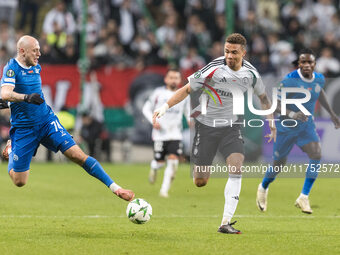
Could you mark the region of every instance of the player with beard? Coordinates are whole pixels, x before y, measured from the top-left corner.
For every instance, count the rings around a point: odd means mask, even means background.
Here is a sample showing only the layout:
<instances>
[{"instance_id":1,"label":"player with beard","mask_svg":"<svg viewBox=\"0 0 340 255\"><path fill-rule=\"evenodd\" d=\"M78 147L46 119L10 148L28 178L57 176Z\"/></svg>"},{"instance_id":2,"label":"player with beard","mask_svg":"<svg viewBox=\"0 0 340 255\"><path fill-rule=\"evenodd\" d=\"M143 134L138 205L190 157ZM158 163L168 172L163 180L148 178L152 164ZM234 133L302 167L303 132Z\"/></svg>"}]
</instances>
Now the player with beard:
<instances>
[{"instance_id":1,"label":"player with beard","mask_svg":"<svg viewBox=\"0 0 340 255\"><path fill-rule=\"evenodd\" d=\"M281 83L280 88L292 87L293 88L303 88L310 91L311 95L311 99L302 105L312 114L306 117L294 104L287 104L287 116L280 116L280 121L277 122L277 137L273 147L273 156L274 160L273 164L273 168L266 172L265 177L258 187L256 200L256 204L260 211L267 211L267 197L269 184L274 181L281 167L286 164L288 154L296 143L309 157L309 163L306 172L304 184L301 193L295 202L295 206L301 209L303 213L311 214L313 212L311 208L308 196L317 177L320 166L321 154L321 150L320 139L317 133L313 115L317 99L330 115L336 129L340 128L340 121L333 110L330 106L326 97L324 89L325 79L321 73L314 72L316 62L315 55L311 49L304 49L299 53L298 64L298 69L288 74ZM287 119L296 119L298 124L294 127L286 127L281 124L282 120ZM289 93L287 96L288 99L303 97L302 93ZM278 98L279 98L277 112L281 112L280 106L281 104L280 100L281 98L279 93Z\"/></svg>"},{"instance_id":2,"label":"player with beard","mask_svg":"<svg viewBox=\"0 0 340 255\"><path fill-rule=\"evenodd\" d=\"M188 100L185 100L180 103L167 112L162 119L158 122L153 123L152 119L154 110L158 108L169 100L174 94L181 82L181 75L178 69L169 69L166 74L164 80L166 86L157 88L151 95L143 107L143 113L147 119L153 126L152 135L152 139L154 143L154 158L151 162L151 167L149 177L149 181L151 184L155 183L158 170L164 166L166 161L166 166L164 174L163 181L160 192L160 197L168 197L168 193L171 183L175 176L178 166L178 157L182 152L182 125L183 113L189 122L190 105Z\"/></svg>"},{"instance_id":3,"label":"player with beard","mask_svg":"<svg viewBox=\"0 0 340 255\"><path fill-rule=\"evenodd\" d=\"M239 125L226 121L217 126L215 124L215 120L230 120L234 123L238 120L238 116L233 114L233 97L231 91L236 87L244 93L252 89L259 98L261 102L262 109L271 109L271 103L266 94L264 85L258 72L249 62L244 59L246 52L246 39L241 34L235 33L227 36L224 47L224 55L214 60L197 72L188 77L189 83L177 91L170 99L154 112L153 121L155 123L170 109L182 101L190 94L199 93L207 88L211 87L219 100L219 104L212 100L203 101L206 94L201 94L200 98L202 103L198 107L193 107L194 111L191 116L195 117L195 135L193 144L191 161L192 160L194 164L193 174L194 182L197 187L202 187L206 185L210 176L210 171L200 171L200 169L209 169L218 149L224 157L228 169L232 169L229 173L229 177L225 187L224 194L225 200L223 216L218 232L230 234L239 234L242 232L232 227L236 222L230 222L236 210L240 195L242 174L241 171L244 159L244 149L243 140ZM270 139L275 139L276 133L276 129L274 123L270 121L271 134L269 135ZM206 114L195 109L201 109L206 105ZM267 119L273 119L273 114L268 114Z\"/></svg>"}]
</instances>

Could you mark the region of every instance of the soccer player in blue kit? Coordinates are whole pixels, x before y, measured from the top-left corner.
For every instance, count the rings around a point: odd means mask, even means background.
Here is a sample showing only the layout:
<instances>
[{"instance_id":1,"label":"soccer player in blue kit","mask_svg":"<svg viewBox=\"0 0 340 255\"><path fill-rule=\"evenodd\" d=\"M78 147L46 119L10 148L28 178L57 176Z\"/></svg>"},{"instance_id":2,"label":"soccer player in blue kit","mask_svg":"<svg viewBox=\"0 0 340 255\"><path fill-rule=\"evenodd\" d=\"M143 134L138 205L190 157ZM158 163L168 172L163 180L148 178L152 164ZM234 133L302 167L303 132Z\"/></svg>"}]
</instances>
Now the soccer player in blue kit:
<instances>
[{"instance_id":1,"label":"soccer player in blue kit","mask_svg":"<svg viewBox=\"0 0 340 255\"><path fill-rule=\"evenodd\" d=\"M134 193L130 190L124 189L117 185L104 170L97 160L85 154L75 142L72 137L60 123L57 117L51 109L45 102L41 86L41 78L40 73L42 70L38 62L40 55L40 47L38 42L35 38L25 35L20 38L17 43L17 58L9 60L3 71L3 75L1 81L1 99L10 102L11 118L10 142L5 149L9 156L8 172L14 184L19 187L24 186L28 179L31 160L40 143L54 152L60 151L68 158L82 167L91 175L101 181L113 191L116 195L125 200L129 201L134 198Z\"/></svg>"},{"instance_id":2,"label":"soccer player in blue kit","mask_svg":"<svg viewBox=\"0 0 340 255\"><path fill-rule=\"evenodd\" d=\"M323 75L314 71L316 62L314 53L309 49L303 49L299 54L298 65L298 69L288 74L281 83L281 87L294 87L308 89L311 94L311 99L302 105L313 115L308 116L304 115L295 105L287 105L287 116L280 116L280 121L277 122L277 137L273 147L274 168L267 171L263 180L258 187L256 202L258 208L262 211L267 211L267 203L268 187L270 183L274 181L280 167L286 163L288 155L294 144L298 145L309 157L309 164L306 170L305 181L300 195L294 204L305 213L311 214L312 212L308 197L314 182L318 174L316 170L320 168L321 152L320 139L317 133L313 117L315 105L318 100L330 115L336 129L340 128L340 121L329 104L326 97L324 89L325 79ZM293 119L297 121L297 127L284 127L280 122L285 119ZM289 93L286 98L300 98L305 96L301 93ZM278 102L278 112L280 112L280 102Z\"/></svg>"}]
</instances>

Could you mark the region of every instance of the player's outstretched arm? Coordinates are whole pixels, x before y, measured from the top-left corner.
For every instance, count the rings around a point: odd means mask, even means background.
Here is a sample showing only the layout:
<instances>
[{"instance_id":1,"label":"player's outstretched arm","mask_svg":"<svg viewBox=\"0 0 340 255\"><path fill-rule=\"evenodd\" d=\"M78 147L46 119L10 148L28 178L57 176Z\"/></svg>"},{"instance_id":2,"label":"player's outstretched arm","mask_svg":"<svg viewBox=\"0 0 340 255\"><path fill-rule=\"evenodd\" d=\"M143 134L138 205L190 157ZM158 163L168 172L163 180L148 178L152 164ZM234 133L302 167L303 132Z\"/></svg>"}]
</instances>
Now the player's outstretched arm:
<instances>
[{"instance_id":1,"label":"player's outstretched arm","mask_svg":"<svg viewBox=\"0 0 340 255\"><path fill-rule=\"evenodd\" d=\"M174 95L164 104L159 108L154 111L153 118L153 123L157 122L156 121L156 118L159 118L164 115L167 110L173 106L177 104L186 98L190 93L190 85L189 83L184 86L176 91Z\"/></svg>"},{"instance_id":2,"label":"player's outstretched arm","mask_svg":"<svg viewBox=\"0 0 340 255\"><path fill-rule=\"evenodd\" d=\"M334 124L336 129L340 128L340 120L337 116L334 111L329 104L329 103L326 96L324 89L322 89L319 96L319 101L320 103L330 115L332 120Z\"/></svg>"},{"instance_id":3,"label":"player's outstretched arm","mask_svg":"<svg viewBox=\"0 0 340 255\"><path fill-rule=\"evenodd\" d=\"M1 96L3 100L13 102L21 102L25 101L25 102L39 105L43 103L44 101L40 96L38 93L28 94L22 94L14 92L14 86L7 85L3 85L1 89Z\"/></svg>"},{"instance_id":4,"label":"player's outstretched arm","mask_svg":"<svg viewBox=\"0 0 340 255\"><path fill-rule=\"evenodd\" d=\"M308 120L308 116L307 116L302 112L301 111L295 112L288 109L286 109L287 115L288 117L292 119L297 120L304 122L306 122ZM279 100L277 100L277 107L275 111L276 112L280 114L281 114L281 101Z\"/></svg>"}]
</instances>

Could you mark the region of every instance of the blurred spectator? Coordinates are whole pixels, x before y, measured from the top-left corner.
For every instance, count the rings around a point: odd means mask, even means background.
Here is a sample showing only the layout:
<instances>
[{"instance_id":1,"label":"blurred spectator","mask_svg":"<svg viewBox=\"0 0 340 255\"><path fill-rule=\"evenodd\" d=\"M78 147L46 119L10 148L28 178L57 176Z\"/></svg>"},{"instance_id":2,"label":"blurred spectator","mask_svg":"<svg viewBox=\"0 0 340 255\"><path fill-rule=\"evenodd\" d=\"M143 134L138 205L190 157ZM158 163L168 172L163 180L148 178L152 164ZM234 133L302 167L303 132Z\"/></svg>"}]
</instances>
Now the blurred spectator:
<instances>
[{"instance_id":1,"label":"blurred spectator","mask_svg":"<svg viewBox=\"0 0 340 255\"><path fill-rule=\"evenodd\" d=\"M7 53L13 58L16 53L16 34L13 28L9 26L8 22L6 21L0 21L0 47L5 47L7 51Z\"/></svg>"},{"instance_id":2,"label":"blurred spectator","mask_svg":"<svg viewBox=\"0 0 340 255\"><path fill-rule=\"evenodd\" d=\"M20 8L21 16L20 20L19 29L24 30L24 27L28 24L29 24L30 30L29 29L31 35L35 35L36 30L36 26L38 14L40 7L40 5L45 1L39 0L21 0L20 3ZM26 19L28 15L30 15L30 19Z\"/></svg>"},{"instance_id":3,"label":"blurred spectator","mask_svg":"<svg viewBox=\"0 0 340 255\"><path fill-rule=\"evenodd\" d=\"M212 30L210 31L212 39L214 42L219 41L224 41L225 34L226 28L226 20L224 15L220 14L215 16L215 23L216 27Z\"/></svg>"},{"instance_id":4,"label":"blurred spectator","mask_svg":"<svg viewBox=\"0 0 340 255\"><path fill-rule=\"evenodd\" d=\"M217 58L222 56L224 53L224 44L222 42L218 41L216 43L215 41L209 51L207 58L207 62L209 62Z\"/></svg>"},{"instance_id":5,"label":"blurred spectator","mask_svg":"<svg viewBox=\"0 0 340 255\"><path fill-rule=\"evenodd\" d=\"M331 26L331 17L336 13L336 9L334 5L332 5L332 0L319 0L314 4L313 8L313 12L316 17L317 17L318 21L318 25L320 29L320 31L323 31L323 29L328 27Z\"/></svg>"},{"instance_id":6,"label":"blurred spectator","mask_svg":"<svg viewBox=\"0 0 340 255\"><path fill-rule=\"evenodd\" d=\"M270 60L272 64L273 64L277 71L277 75L281 78L283 78L286 74L290 72L292 68L292 64L291 64L296 58L296 54L292 51L292 47L291 44L285 41L278 41L272 50L270 57Z\"/></svg>"},{"instance_id":7,"label":"blurred spectator","mask_svg":"<svg viewBox=\"0 0 340 255\"><path fill-rule=\"evenodd\" d=\"M180 68L184 69L188 69L197 70L201 68L205 65L205 62L203 58L197 54L197 52L196 48L190 47L192 48L189 48L187 56L184 57L180 59Z\"/></svg>"},{"instance_id":8,"label":"blurred spectator","mask_svg":"<svg viewBox=\"0 0 340 255\"><path fill-rule=\"evenodd\" d=\"M269 74L273 74L275 73L275 69L271 63L270 64L269 58L267 54L263 54L256 58L255 62L253 62L255 67L257 68L258 72L262 75Z\"/></svg>"},{"instance_id":9,"label":"blurred spectator","mask_svg":"<svg viewBox=\"0 0 340 255\"><path fill-rule=\"evenodd\" d=\"M160 27L158 28L156 32L156 36L159 42L162 44L166 42L169 43L173 43L175 42L176 34L176 29L177 31L176 24L176 16L174 15L169 15L165 20L164 24Z\"/></svg>"},{"instance_id":10,"label":"blurred spectator","mask_svg":"<svg viewBox=\"0 0 340 255\"><path fill-rule=\"evenodd\" d=\"M88 0L88 18L86 28L87 55L91 63L91 67L97 67L107 64L112 65L120 69L131 67L141 70L148 65L171 65L196 68L204 63L222 55L223 51L225 32L228 27L226 17L225 0L190 0L186 1L176 0L147 0L143 1L119 0ZM234 0L235 16L234 31L243 33L248 40L247 55L264 72L274 71L281 74L290 68L290 62L301 48L311 47L318 56L324 47L332 50L335 58L340 58L340 30L339 1L325 0L292 0L288 1L250 0ZM82 0L54 0L54 8L48 11L43 22L43 32L40 36L41 49L42 55L39 61L43 63L75 64L79 55L80 24L82 12ZM24 29L31 25L29 33L36 33L35 25L39 8L43 2L42 0L0 0L0 6L16 6L20 2L19 28ZM15 55L16 51L15 41L23 34L23 30L14 31L12 26L8 25L10 18L0 23L0 61ZM3 14L11 16L4 7L0 9L0 21ZM143 5L151 15L146 15ZM73 9L73 14L66 8ZM28 20L32 15L32 21Z\"/></svg>"},{"instance_id":11,"label":"blurred spectator","mask_svg":"<svg viewBox=\"0 0 340 255\"><path fill-rule=\"evenodd\" d=\"M333 76L340 73L340 64L339 60L334 57L333 54L332 50L329 48L324 48L321 53L321 56L317 59L316 66L315 68L317 72L321 72L322 73L326 76Z\"/></svg>"},{"instance_id":12,"label":"blurred spectator","mask_svg":"<svg viewBox=\"0 0 340 255\"><path fill-rule=\"evenodd\" d=\"M6 46L2 46L0 49L0 66L2 66L6 65L6 64L9 60L11 57L7 50Z\"/></svg>"},{"instance_id":13,"label":"blurred spectator","mask_svg":"<svg viewBox=\"0 0 340 255\"><path fill-rule=\"evenodd\" d=\"M0 0L0 21L7 21L10 27L14 27L15 22L16 18L16 11L18 4L18 0Z\"/></svg>"},{"instance_id":14,"label":"blurred spectator","mask_svg":"<svg viewBox=\"0 0 340 255\"><path fill-rule=\"evenodd\" d=\"M262 15L259 15L259 24L262 29L262 33L266 33L265 34L274 32L278 32L280 28L279 24L277 22L276 18L273 18L271 15L270 9L269 8L265 8Z\"/></svg>"},{"instance_id":15,"label":"blurred spectator","mask_svg":"<svg viewBox=\"0 0 340 255\"><path fill-rule=\"evenodd\" d=\"M244 36L245 36L247 40L250 40L252 36L252 34L260 33L261 29L259 25L257 17L255 12L251 10L248 13L246 20L245 20L242 28L239 29L241 29Z\"/></svg>"},{"instance_id":16,"label":"blurred spectator","mask_svg":"<svg viewBox=\"0 0 340 255\"><path fill-rule=\"evenodd\" d=\"M313 15L312 6L312 0L292 0L294 1L289 1L285 4L281 10L281 13L282 21L284 28L287 24L287 21L292 18L296 18L298 19L300 24L305 25L307 25Z\"/></svg>"},{"instance_id":17,"label":"blurred spectator","mask_svg":"<svg viewBox=\"0 0 340 255\"><path fill-rule=\"evenodd\" d=\"M76 28L76 24L72 14L66 10L66 6L64 1L63 0L59 0L53 9L52 9L47 13L43 22L43 33L47 34L48 35L59 33L72 34L75 32Z\"/></svg>"},{"instance_id":18,"label":"blurred spectator","mask_svg":"<svg viewBox=\"0 0 340 255\"><path fill-rule=\"evenodd\" d=\"M209 32L206 28L205 24L202 22L198 22L193 28L193 30L188 39L189 43L188 43L190 47L194 47L197 48L198 52L199 55L204 56L207 54L207 51L211 44L211 37Z\"/></svg>"},{"instance_id":19,"label":"blurred spectator","mask_svg":"<svg viewBox=\"0 0 340 255\"><path fill-rule=\"evenodd\" d=\"M132 67L134 65L134 61L132 57L126 53L125 53L124 49L121 45L117 45L112 53L109 60L109 64L113 65L117 68L119 69L123 69L128 67Z\"/></svg>"},{"instance_id":20,"label":"blurred spectator","mask_svg":"<svg viewBox=\"0 0 340 255\"><path fill-rule=\"evenodd\" d=\"M137 30L136 27L137 19L131 9L131 4L130 0L125 0L121 3L120 8L114 10L113 14L112 12L112 17L116 22L119 28L118 30L119 32L119 39L122 45L125 46L125 50L129 49L129 45L133 39L135 35Z\"/></svg>"},{"instance_id":21,"label":"blurred spectator","mask_svg":"<svg viewBox=\"0 0 340 255\"><path fill-rule=\"evenodd\" d=\"M82 125L80 135L82 139L87 145L90 156L95 157L108 162L111 162L111 147L110 142L111 144L110 136L107 130L105 130L103 123L98 121L85 112L82 115ZM105 159L102 158L101 150L105 152Z\"/></svg>"},{"instance_id":22,"label":"blurred spectator","mask_svg":"<svg viewBox=\"0 0 340 255\"><path fill-rule=\"evenodd\" d=\"M89 14L88 17L86 25L86 42L89 43L96 43L99 37L100 27L100 26L95 20L91 14Z\"/></svg>"},{"instance_id":23,"label":"blurred spectator","mask_svg":"<svg viewBox=\"0 0 340 255\"><path fill-rule=\"evenodd\" d=\"M93 21L91 22L94 22L98 28L101 28L104 24L104 18L108 19L110 12L109 5L107 1L101 0L88 0L87 7L88 16L91 16ZM82 17L83 6L82 5L82 0L73 0L72 5L78 25L79 29L81 27Z\"/></svg>"},{"instance_id":24,"label":"blurred spectator","mask_svg":"<svg viewBox=\"0 0 340 255\"><path fill-rule=\"evenodd\" d=\"M251 41L250 42L250 49L251 47L252 56L257 56L265 54L267 51L267 46L264 38L259 34L254 34Z\"/></svg>"}]
</instances>

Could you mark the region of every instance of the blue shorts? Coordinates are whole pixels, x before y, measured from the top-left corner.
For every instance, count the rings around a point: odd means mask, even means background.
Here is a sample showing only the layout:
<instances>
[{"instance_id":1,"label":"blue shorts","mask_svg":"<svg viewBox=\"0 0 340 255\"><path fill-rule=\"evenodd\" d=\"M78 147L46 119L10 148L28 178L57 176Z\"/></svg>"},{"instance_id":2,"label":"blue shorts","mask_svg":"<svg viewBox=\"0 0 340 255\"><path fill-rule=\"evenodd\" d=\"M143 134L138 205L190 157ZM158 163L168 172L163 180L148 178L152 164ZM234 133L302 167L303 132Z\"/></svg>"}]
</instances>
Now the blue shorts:
<instances>
[{"instance_id":1,"label":"blue shorts","mask_svg":"<svg viewBox=\"0 0 340 255\"><path fill-rule=\"evenodd\" d=\"M10 130L10 137L11 141L12 151L9 156L8 170L12 169L16 172L22 172L26 171L30 169L30 163L32 158L35 154L37 149L40 144L44 145L46 148L55 152L60 151L63 153L70 148L76 144L72 137L60 123L57 117L55 116L48 121L42 124L31 127L12 127Z\"/></svg>"},{"instance_id":2,"label":"blue shorts","mask_svg":"<svg viewBox=\"0 0 340 255\"><path fill-rule=\"evenodd\" d=\"M287 157L294 145L295 144L299 146L300 148L305 145L311 142L320 142L320 140L319 136L316 131L315 122L311 122L299 129L293 132L283 132L278 130L276 141L273 146L273 159L275 160L279 160L283 158Z\"/></svg>"}]
</instances>

